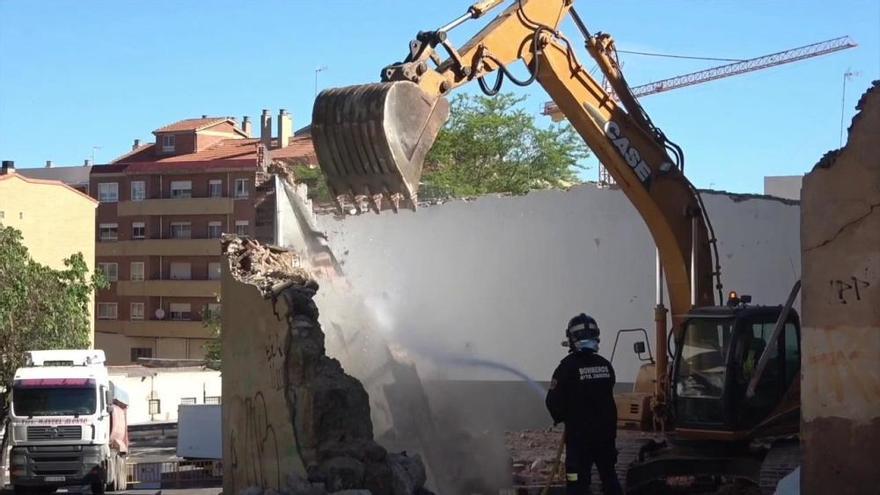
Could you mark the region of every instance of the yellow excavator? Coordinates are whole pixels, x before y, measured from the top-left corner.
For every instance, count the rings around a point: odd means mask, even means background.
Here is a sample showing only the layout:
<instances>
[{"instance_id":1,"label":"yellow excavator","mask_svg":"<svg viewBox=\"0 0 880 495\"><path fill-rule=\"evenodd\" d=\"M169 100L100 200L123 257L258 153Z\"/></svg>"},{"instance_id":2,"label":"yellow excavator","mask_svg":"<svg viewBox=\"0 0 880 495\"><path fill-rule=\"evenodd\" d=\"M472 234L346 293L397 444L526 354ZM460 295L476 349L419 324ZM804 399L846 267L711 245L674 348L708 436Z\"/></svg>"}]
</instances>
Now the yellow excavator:
<instances>
[{"instance_id":1,"label":"yellow excavator","mask_svg":"<svg viewBox=\"0 0 880 495\"><path fill-rule=\"evenodd\" d=\"M476 81L485 94L497 94L506 80L521 86L536 82L543 87L640 213L656 243L658 260L655 318L656 363L641 369L633 393L617 396L620 422L659 432L658 439L645 442L626 469L627 493L698 492L731 485L771 494L776 482L798 464L800 333L798 315L792 308L799 284L793 289L786 304L778 306L751 305L749 296L723 295L715 236L700 195L684 174L684 154L649 118L631 91L620 69L613 39L605 33L591 33L571 0L484 0L470 6L465 14L438 29L419 32L409 45L405 58L382 69L379 83L324 90L315 101L311 129L320 165L341 210L354 208L360 212L416 208L423 161L451 112L446 96L459 87ZM565 19L571 19L585 41L586 51L599 67L611 90L604 89L576 57L573 43L559 29ZM447 33L469 21L479 19L506 3L506 8L465 44L456 48ZM509 67L521 60L529 75L519 80ZM664 289L668 289L669 311L665 305Z\"/></svg>"}]
</instances>

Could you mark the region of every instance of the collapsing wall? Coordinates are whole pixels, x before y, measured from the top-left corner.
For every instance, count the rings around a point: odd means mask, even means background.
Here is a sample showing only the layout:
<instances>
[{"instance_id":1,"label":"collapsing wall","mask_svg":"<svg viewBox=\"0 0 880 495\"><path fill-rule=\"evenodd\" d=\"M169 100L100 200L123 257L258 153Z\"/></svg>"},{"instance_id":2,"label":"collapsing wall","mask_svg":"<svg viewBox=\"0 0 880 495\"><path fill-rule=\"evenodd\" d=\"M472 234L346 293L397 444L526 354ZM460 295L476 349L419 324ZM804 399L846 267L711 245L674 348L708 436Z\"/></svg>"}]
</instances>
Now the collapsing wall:
<instances>
[{"instance_id":1,"label":"collapsing wall","mask_svg":"<svg viewBox=\"0 0 880 495\"><path fill-rule=\"evenodd\" d=\"M309 271L319 278L322 288L315 299L321 310L321 324L328 331L327 340L328 352L344 364L346 371L360 380L369 394L374 433L378 442L388 449L419 453L425 461L429 486L444 494L497 493L498 489L510 485L510 466L501 438L489 438L485 432L470 432L462 427L470 422L462 421L461 409L438 411L429 401L418 371L410 358L392 346L380 330L383 326L382 315L376 311L379 301L363 299L356 288L351 286L317 225L304 186L291 183L290 178L278 176L278 191L284 191L286 200L278 203L279 228L276 242L298 254Z\"/></svg>"},{"instance_id":2,"label":"collapsing wall","mask_svg":"<svg viewBox=\"0 0 880 495\"><path fill-rule=\"evenodd\" d=\"M802 491L809 494L840 493L876 493L880 478L876 463L880 455L880 81L862 97L845 148L828 154L805 178L802 191L803 307L802 365L803 447Z\"/></svg>"},{"instance_id":3,"label":"collapsing wall","mask_svg":"<svg viewBox=\"0 0 880 495\"><path fill-rule=\"evenodd\" d=\"M222 287L225 305L223 313L223 370L224 492L234 494L247 490L254 493L270 490L293 494L318 494L351 489L367 489L374 494L403 495L424 493L425 471L419 458L390 453L374 442L367 394L359 382L344 372L339 362L326 356L323 333L318 322L318 310L313 300L318 288L317 283L302 269L294 253L263 247L252 241L232 237L224 239L223 250L227 258Z\"/></svg>"}]
</instances>

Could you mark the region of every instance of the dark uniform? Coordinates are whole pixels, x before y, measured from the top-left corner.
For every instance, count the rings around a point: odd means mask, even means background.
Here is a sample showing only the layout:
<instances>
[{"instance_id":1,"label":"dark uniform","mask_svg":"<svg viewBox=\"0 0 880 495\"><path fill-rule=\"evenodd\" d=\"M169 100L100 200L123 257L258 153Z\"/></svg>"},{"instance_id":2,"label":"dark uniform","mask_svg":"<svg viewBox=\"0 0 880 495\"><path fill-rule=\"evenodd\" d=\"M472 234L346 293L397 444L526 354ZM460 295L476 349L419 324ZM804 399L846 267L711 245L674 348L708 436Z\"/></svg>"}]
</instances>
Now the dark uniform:
<instances>
[{"instance_id":1,"label":"dark uniform","mask_svg":"<svg viewBox=\"0 0 880 495\"><path fill-rule=\"evenodd\" d=\"M613 395L615 375L612 365L604 358L591 350L575 350L563 359L553 374L553 379L545 402L555 424L565 423L567 494L590 494L591 470L595 462L602 482L603 494L618 494L622 493L615 469L617 454L615 446L617 413Z\"/></svg>"}]
</instances>

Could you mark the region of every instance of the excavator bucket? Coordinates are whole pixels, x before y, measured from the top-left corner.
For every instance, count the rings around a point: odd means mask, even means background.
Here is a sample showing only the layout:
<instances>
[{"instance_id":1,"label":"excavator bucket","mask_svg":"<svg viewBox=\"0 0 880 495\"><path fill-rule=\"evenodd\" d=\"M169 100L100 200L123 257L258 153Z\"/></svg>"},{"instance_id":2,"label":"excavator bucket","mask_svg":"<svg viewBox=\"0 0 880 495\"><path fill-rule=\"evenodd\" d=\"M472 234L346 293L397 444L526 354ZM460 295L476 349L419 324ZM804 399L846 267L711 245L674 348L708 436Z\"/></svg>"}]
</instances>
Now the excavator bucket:
<instances>
[{"instance_id":1,"label":"excavator bucket","mask_svg":"<svg viewBox=\"0 0 880 495\"><path fill-rule=\"evenodd\" d=\"M383 209L383 201L396 212L401 206L415 209L423 163L441 128L449 117L449 103L445 98L428 95L413 82L388 82L329 89L320 93L314 104L311 131L319 163L340 209L344 212L348 197L352 199L358 212L364 213L371 207L377 213Z\"/></svg>"}]
</instances>

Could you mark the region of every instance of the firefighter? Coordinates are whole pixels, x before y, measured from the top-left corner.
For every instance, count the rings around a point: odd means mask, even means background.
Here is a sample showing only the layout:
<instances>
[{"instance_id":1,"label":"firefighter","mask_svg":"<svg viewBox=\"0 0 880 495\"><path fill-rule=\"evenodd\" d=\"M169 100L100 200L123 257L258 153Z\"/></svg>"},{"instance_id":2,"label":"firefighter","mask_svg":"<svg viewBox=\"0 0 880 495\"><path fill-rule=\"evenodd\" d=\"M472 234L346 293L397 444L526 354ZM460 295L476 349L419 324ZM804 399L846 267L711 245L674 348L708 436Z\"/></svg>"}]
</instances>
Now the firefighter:
<instances>
[{"instance_id":1,"label":"firefighter","mask_svg":"<svg viewBox=\"0 0 880 495\"><path fill-rule=\"evenodd\" d=\"M617 413L613 395L615 374L611 363L597 353L599 346L599 327L593 318L583 313L570 320L566 331L569 353L555 370L546 400L546 406L556 424L565 423L566 471L566 494L590 494L591 466L595 463L601 479L604 494L621 494L622 490L615 469L617 454L615 445Z\"/></svg>"}]
</instances>

